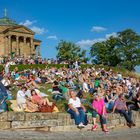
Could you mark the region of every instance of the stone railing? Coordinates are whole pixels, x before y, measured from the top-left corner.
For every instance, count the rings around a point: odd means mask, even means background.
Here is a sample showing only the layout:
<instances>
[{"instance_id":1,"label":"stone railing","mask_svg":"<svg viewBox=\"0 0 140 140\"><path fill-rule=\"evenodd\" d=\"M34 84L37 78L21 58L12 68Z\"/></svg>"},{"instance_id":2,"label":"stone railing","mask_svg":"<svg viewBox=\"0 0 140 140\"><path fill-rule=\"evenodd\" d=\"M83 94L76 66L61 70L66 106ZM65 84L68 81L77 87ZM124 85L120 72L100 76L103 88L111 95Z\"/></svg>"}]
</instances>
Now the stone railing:
<instances>
[{"instance_id":1,"label":"stone railing","mask_svg":"<svg viewBox=\"0 0 140 140\"><path fill-rule=\"evenodd\" d=\"M0 129L33 129L51 131L67 131L78 130L74 123L74 120L71 119L69 114L63 113L33 113L15 112L6 112L0 114ZM109 128L120 127L126 126L126 122L124 118L118 114L108 114L108 124ZM133 112L133 119L137 126L140 127L140 114L137 112ZM88 117L89 123L89 124L86 128L86 129L91 128L92 122L92 117Z\"/></svg>"}]
</instances>

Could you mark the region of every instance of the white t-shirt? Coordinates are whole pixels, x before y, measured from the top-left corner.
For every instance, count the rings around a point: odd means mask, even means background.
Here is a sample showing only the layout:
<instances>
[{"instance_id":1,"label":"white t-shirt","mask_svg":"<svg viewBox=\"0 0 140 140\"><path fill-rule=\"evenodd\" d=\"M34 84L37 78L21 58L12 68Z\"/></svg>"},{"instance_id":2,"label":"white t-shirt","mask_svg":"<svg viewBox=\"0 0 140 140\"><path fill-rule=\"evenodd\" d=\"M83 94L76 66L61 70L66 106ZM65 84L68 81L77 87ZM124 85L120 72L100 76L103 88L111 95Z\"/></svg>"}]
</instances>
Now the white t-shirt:
<instances>
[{"instance_id":1,"label":"white t-shirt","mask_svg":"<svg viewBox=\"0 0 140 140\"><path fill-rule=\"evenodd\" d=\"M10 80L6 80L4 79L1 81L4 86L6 86L10 85Z\"/></svg>"},{"instance_id":2,"label":"white t-shirt","mask_svg":"<svg viewBox=\"0 0 140 140\"><path fill-rule=\"evenodd\" d=\"M74 99L70 98L68 104L72 104L74 108L81 107L81 102L79 98L77 97L76 96L76 100L72 100Z\"/></svg>"},{"instance_id":3,"label":"white t-shirt","mask_svg":"<svg viewBox=\"0 0 140 140\"><path fill-rule=\"evenodd\" d=\"M26 101L25 97L25 93L21 90L20 89L17 93L17 103L20 104L24 104Z\"/></svg>"},{"instance_id":4,"label":"white t-shirt","mask_svg":"<svg viewBox=\"0 0 140 140\"><path fill-rule=\"evenodd\" d=\"M87 82L86 84L84 81L83 86L83 90L86 92L88 92L89 89L88 88Z\"/></svg>"}]
</instances>

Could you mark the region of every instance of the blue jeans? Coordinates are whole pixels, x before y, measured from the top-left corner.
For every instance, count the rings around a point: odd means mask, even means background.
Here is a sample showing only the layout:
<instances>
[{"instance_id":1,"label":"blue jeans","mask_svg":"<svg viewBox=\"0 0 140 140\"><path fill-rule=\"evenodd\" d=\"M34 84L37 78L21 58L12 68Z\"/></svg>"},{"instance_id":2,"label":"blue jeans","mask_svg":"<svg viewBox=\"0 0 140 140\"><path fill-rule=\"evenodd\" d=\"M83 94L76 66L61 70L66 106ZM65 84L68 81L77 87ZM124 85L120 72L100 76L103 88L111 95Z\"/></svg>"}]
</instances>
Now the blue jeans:
<instances>
[{"instance_id":1,"label":"blue jeans","mask_svg":"<svg viewBox=\"0 0 140 140\"><path fill-rule=\"evenodd\" d=\"M1 104L0 105L0 110L8 111L7 110L7 105L5 101Z\"/></svg>"},{"instance_id":2,"label":"blue jeans","mask_svg":"<svg viewBox=\"0 0 140 140\"><path fill-rule=\"evenodd\" d=\"M93 109L92 116L94 118L96 118L97 114L100 116L100 122L102 125L107 123L107 122L106 118L99 114L94 110Z\"/></svg>"},{"instance_id":3,"label":"blue jeans","mask_svg":"<svg viewBox=\"0 0 140 140\"><path fill-rule=\"evenodd\" d=\"M88 121L87 122L87 117L83 109L81 108L77 108L79 113L79 115L76 114L72 109L68 109L68 111L67 111L75 121L75 124L78 125L82 122L84 125L87 125Z\"/></svg>"},{"instance_id":4,"label":"blue jeans","mask_svg":"<svg viewBox=\"0 0 140 140\"><path fill-rule=\"evenodd\" d=\"M119 113L123 115L128 123L132 123L132 112L130 111L126 112L128 111L122 110L118 110Z\"/></svg>"}]
</instances>

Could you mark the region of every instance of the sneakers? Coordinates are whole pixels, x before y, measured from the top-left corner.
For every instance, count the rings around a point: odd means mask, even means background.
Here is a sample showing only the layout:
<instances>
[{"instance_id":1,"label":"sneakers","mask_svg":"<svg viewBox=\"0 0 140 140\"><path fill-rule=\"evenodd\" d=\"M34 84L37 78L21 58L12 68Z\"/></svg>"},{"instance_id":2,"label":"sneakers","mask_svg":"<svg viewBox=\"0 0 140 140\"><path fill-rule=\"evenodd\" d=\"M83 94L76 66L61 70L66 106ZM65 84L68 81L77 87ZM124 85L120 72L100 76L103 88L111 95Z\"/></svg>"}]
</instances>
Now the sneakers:
<instances>
[{"instance_id":1,"label":"sneakers","mask_svg":"<svg viewBox=\"0 0 140 140\"><path fill-rule=\"evenodd\" d=\"M134 126L136 126L133 122L131 123L127 123L127 126L130 128Z\"/></svg>"},{"instance_id":2,"label":"sneakers","mask_svg":"<svg viewBox=\"0 0 140 140\"><path fill-rule=\"evenodd\" d=\"M2 109L0 109L0 113L3 113L5 111Z\"/></svg>"},{"instance_id":3,"label":"sneakers","mask_svg":"<svg viewBox=\"0 0 140 140\"><path fill-rule=\"evenodd\" d=\"M97 129L97 125L96 124L92 126L92 130L95 131Z\"/></svg>"},{"instance_id":4,"label":"sneakers","mask_svg":"<svg viewBox=\"0 0 140 140\"><path fill-rule=\"evenodd\" d=\"M131 126L136 126L135 123L134 124L132 121Z\"/></svg>"},{"instance_id":5,"label":"sneakers","mask_svg":"<svg viewBox=\"0 0 140 140\"><path fill-rule=\"evenodd\" d=\"M84 123L80 123L78 126L78 128L84 128L86 126L82 124Z\"/></svg>"}]
</instances>

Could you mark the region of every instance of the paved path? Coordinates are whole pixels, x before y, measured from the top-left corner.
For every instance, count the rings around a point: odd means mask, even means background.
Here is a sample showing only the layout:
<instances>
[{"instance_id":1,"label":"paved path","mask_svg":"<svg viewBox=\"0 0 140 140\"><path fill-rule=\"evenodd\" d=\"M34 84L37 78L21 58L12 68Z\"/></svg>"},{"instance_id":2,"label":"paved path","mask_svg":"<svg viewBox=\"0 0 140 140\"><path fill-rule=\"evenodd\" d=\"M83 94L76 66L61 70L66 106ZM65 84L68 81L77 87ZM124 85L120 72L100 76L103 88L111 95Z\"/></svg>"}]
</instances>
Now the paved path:
<instances>
[{"instance_id":1,"label":"paved path","mask_svg":"<svg viewBox=\"0 0 140 140\"><path fill-rule=\"evenodd\" d=\"M96 132L87 131L71 132L46 132L42 131L24 130L18 130L14 131L6 130L0 131L0 140L140 140L140 128L135 128L131 129L127 128L129 129L113 130L111 130L109 134L106 134L100 131Z\"/></svg>"}]
</instances>

